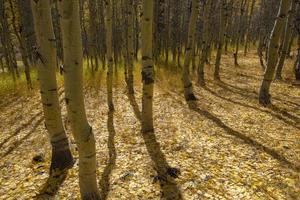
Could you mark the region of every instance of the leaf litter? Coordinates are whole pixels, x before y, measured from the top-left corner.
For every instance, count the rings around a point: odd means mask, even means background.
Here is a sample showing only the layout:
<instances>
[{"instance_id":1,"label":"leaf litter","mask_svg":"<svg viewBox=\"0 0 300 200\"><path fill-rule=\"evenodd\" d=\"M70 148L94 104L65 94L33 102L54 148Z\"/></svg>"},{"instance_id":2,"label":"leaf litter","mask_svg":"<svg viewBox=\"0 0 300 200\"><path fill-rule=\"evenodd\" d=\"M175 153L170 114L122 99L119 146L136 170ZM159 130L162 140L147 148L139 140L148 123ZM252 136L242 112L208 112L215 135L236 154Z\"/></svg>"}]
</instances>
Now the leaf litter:
<instances>
[{"instance_id":1,"label":"leaf litter","mask_svg":"<svg viewBox=\"0 0 300 200\"><path fill-rule=\"evenodd\" d=\"M120 77L115 85L114 100L116 111L112 114L108 114L104 76L99 74L99 83L95 86L88 81L85 90L85 99L88 118L93 128L96 140L97 158L97 173L101 195L109 199L160 199L162 187L159 183L163 177L157 176L158 170L154 159L149 156L149 150L156 148L164 157L171 170L179 169L180 173L174 180L184 199L294 199L300 199L299 167L300 163L300 91L298 87L286 82L274 82L272 89L273 106L265 108L257 104L257 89L263 76L258 66L257 58L247 57L241 60L241 67L233 68L229 57L224 56L221 74L222 82L218 83L212 80L213 66L207 66L207 84L205 88L194 85L195 94L199 98L197 110L190 110L184 100L180 83L180 74L171 73L166 69L157 69L157 81L155 86L154 105L155 140L147 147L140 131L141 89L139 72L136 73L136 92L134 97L127 95L125 84ZM23 97L1 108L0 163L0 199L33 199L47 178L50 159L50 146L43 122L39 94L36 92L29 97ZM78 174L78 154L75 142L70 132L65 105L62 104L63 120L70 139L70 145L76 161L54 199L79 199ZM32 159L40 155L38 162ZM120 71L118 76L124 75Z\"/></svg>"}]
</instances>

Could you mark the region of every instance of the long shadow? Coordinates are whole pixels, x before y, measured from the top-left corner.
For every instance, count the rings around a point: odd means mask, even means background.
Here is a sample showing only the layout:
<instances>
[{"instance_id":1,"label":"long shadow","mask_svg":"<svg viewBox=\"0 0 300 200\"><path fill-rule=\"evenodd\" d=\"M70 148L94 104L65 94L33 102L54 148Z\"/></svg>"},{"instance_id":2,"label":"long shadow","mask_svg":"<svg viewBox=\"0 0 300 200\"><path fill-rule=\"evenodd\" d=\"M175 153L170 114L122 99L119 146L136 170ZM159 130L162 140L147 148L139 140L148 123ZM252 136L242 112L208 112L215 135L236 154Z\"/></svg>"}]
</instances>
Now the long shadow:
<instances>
[{"instance_id":1,"label":"long shadow","mask_svg":"<svg viewBox=\"0 0 300 200\"><path fill-rule=\"evenodd\" d=\"M146 147L151 159L155 165L155 169L157 173L157 176L154 176L154 182L159 182L161 189L161 197L169 200L175 200L182 199L182 195L180 189L177 185L175 179L176 178L178 177L180 173L179 169L174 168L170 167L170 166L167 161L165 156L161 150L160 144L157 140L155 135L154 132L149 132L145 133L141 133L144 140Z\"/></svg>"},{"instance_id":2,"label":"long shadow","mask_svg":"<svg viewBox=\"0 0 300 200\"><path fill-rule=\"evenodd\" d=\"M10 135L3 140L0 144L0 148L1 148L11 139L16 136L24 129L31 125L32 122L38 117L43 114L43 111L40 111L33 116L26 122L24 123L20 126ZM60 98L59 103L62 104L64 100L65 99L61 98L63 94L64 90L62 90L58 92L59 98ZM32 106L32 108L35 107L41 103L37 103ZM60 86L59 90L61 88Z\"/></svg>"},{"instance_id":3,"label":"long shadow","mask_svg":"<svg viewBox=\"0 0 300 200\"><path fill-rule=\"evenodd\" d=\"M250 89L242 88L238 87L227 83L223 81L219 81L217 84L221 87L231 92L239 94L240 96L249 97L254 99L258 99L258 92L249 90ZM281 102L285 104L290 104L294 106L300 107L300 104L298 104L292 101L284 100L280 98L276 97L273 97L271 98ZM253 95L248 95L244 93L246 92Z\"/></svg>"},{"instance_id":4,"label":"long shadow","mask_svg":"<svg viewBox=\"0 0 300 200\"><path fill-rule=\"evenodd\" d=\"M257 100L258 98L258 94L257 92L248 90L244 88L240 88L236 86L233 86L224 82L218 82L220 83L216 83L222 88L230 92L235 93L239 95L247 98L251 98ZM290 114L287 112L282 110L274 105L269 106L267 107L269 108L275 112L277 112L282 115L296 122L300 122L300 118ZM295 103L291 101L281 99L276 97L272 97L272 98L285 104L287 104L287 103L294 106L300 107L300 104ZM253 95L248 95L244 93L245 91L251 94ZM236 91L237 90L239 91Z\"/></svg>"},{"instance_id":5,"label":"long shadow","mask_svg":"<svg viewBox=\"0 0 300 200\"><path fill-rule=\"evenodd\" d=\"M44 118L43 117L37 121L33 127L32 130L19 140L15 141L0 157L0 160L4 159L4 158L17 148L27 139L33 134L39 125L43 122Z\"/></svg>"},{"instance_id":6,"label":"long shadow","mask_svg":"<svg viewBox=\"0 0 300 200\"><path fill-rule=\"evenodd\" d=\"M6 138L0 143L0 148L4 147L2 146L4 145L12 138L20 133L20 131L26 128L31 125L32 122L38 117L42 114L42 111L39 112L32 117L25 123L24 123L14 131L14 133L10 135Z\"/></svg>"},{"instance_id":7,"label":"long shadow","mask_svg":"<svg viewBox=\"0 0 300 200\"><path fill-rule=\"evenodd\" d=\"M273 104L268 107L269 108L275 112L277 112L286 117L296 122L296 123L300 123L300 118L298 118L298 117L291 114L286 111L281 109L275 105L274 106Z\"/></svg>"},{"instance_id":8,"label":"long shadow","mask_svg":"<svg viewBox=\"0 0 300 200\"><path fill-rule=\"evenodd\" d=\"M228 134L233 136L241 140L245 143L255 147L262 150L269 155L283 164L294 170L298 172L300 172L300 166L293 163L288 160L282 155L275 151L275 150L265 146L257 141L233 129L228 126L221 120L209 112L200 108L194 104L193 105L189 105L190 109L212 121L213 122L221 128Z\"/></svg>"},{"instance_id":9,"label":"long shadow","mask_svg":"<svg viewBox=\"0 0 300 200\"><path fill-rule=\"evenodd\" d=\"M12 96L9 100L7 99L6 98L4 102L1 102L0 106L0 110L1 109L8 106L13 106L19 102L21 98L17 96L13 97Z\"/></svg>"},{"instance_id":10,"label":"long shadow","mask_svg":"<svg viewBox=\"0 0 300 200\"><path fill-rule=\"evenodd\" d=\"M59 189L65 180L67 176L68 172L68 170L63 170L65 171L61 171L55 172L50 174L47 180L43 186L41 188L38 193L35 197L35 199L43 200L48 199L53 199L54 197L57 193Z\"/></svg>"},{"instance_id":11,"label":"long shadow","mask_svg":"<svg viewBox=\"0 0 300 200\"><path fill-rule=\"evenodd\" d=\"M299 127L293 123L287 120L287 119L283 117L279 114L273 113L269 111L265 110L262 109L257 107L245 104L238 101L233 100L229 98L224 97L213 91L209 88L208 87L204 87L202 88L209 92L213 95L224 100L234 104L248 108L262 112L273 116L282 121L288 125L298 129L300 130L300 127Z\"/></svg>"},{"instance_id":12,"label":"long shadow","mask_svg":"<svg viewBox=\"0 0 300 200\"><path fill-rule=\"evenodd\" d=\"M138 120L141 121L141 113L139 109L139 107L135 98L135 96L136 95L132 94L127 93L127 96L129 100L130 104L132 107L135 115Z\"/></svg>"},{"instance_id":13,"label":"long shadow","mask_svg":"<svg viewBox=\"0 0 300 200\"><path fill-rule=\"evenodd\" d=\"M141 133L146 146L149 155L155 166L155 170L157 173L157 175L153 177L153 181L159 183L161 188L161 197L170 200L179 200L183 199L180 189L177 185L175 180L180 174L180 170L176 168L170 167L167 161L165 156L161 150L160 145L155 136L154 132L149 132L145 133ZM134 94L127 94L131 105L135 114L136 118L141 122L141 112L136 101Z\"/></svg>"},{"instance_id":14,"label":"long shadow","mask_svg":"<svg viewBox=\"0 0 300 200\"><path fill-rule=\"evenodd\" d=\"M114 128L114 113L111 111L109 111L108 114L107 126L109 134L108 139L108 143L107 143L109 151L109 160L102 174L101 179L99 182L99 185L101 189L101 197L103 200L106 199L109 192L110 186L110 176L115 165L117 155L115 147L115 138L116 132Z\"/></svg>"}]
</instances>

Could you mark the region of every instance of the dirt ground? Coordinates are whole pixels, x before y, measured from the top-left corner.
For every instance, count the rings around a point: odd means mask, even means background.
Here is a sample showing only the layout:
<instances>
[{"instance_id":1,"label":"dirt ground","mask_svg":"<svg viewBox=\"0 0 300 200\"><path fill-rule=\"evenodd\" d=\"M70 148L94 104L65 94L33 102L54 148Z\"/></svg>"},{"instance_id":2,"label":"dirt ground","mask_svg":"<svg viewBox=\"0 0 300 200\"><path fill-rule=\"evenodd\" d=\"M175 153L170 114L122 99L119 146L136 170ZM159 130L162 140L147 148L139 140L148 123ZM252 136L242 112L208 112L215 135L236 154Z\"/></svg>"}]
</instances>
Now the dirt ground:
<instances>
[{"instance_id":1,"label":"dirt ground","mask_svg":"<svg viewBox=\"0 0 300 200\"><path fill-rule=\"evenodd\" d=\"M171 66L167 68L157 67L156 74L157 79L155 87L154 108L155 135L142 136L140 132L141 86L140 76L135 80L136 96L127 95L122 72L116 77L114 95L115 113L108 113L104 73L97 74L95 80L90 79L86 81L85 96L87 115L95 133L97 153L97 174L102 197L109 199L161 199L161 193L180 193L185 200L213 199L244 200L257 199L296 200L300 198L300 87L291 83L291 71L292 61L288 61L284 74L284 81L275 81L271 90L273 105L266 108L258 104L257 95L263 73L259 65L258 59L253 53L246 57L240 56L240 67L234 67L232 57L224 56L221 73L222 82L216 82L211 78L213 65L206 67L207 84L205 88L194 85L195 93L199 100L197 108L190 110L184 101L179 75ZM31 94L20 96L3 96L0 106L0 199L33 199L47 178L50 158L50 146L44 124L39 94L37 90ZM77 161L54 199L79 199L78 174ZM180 172L178 178L170 178L172 186L167 189L159 184L157 174L159 165L176 168ZM66 116L66 109L62 99L62 112L67 131L71 141L71 146L74 157L78 157L74 140L71 135ZM45 161L34 162L33 157L40 154L45 156ZM63 87L60 91L63 100Z\"/></svg>"}]
</instances>

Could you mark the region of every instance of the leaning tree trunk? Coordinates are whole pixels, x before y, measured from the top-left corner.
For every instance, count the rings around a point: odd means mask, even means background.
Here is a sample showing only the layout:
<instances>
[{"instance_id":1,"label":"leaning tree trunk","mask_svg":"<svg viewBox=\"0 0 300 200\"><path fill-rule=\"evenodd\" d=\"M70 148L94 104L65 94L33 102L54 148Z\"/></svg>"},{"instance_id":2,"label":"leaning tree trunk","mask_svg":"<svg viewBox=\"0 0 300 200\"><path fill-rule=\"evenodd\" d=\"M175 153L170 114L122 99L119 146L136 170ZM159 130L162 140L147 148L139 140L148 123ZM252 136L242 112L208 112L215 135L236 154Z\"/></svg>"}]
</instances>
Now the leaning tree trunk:
<instances>
[{"instance_id":1,"label":"leaning tree trunk","mask_svg":"<svg viewBox=\"0 0 300 200\"><path fill-rule=\"evenodd\" d=\"M190 63L193 55L194 45L196 30L196 25L198 13L198 9L199 5L197 0L193 0L192 3L192 10L189 23L188 36L188 40L185 53L184 67L183 69L182 80L184 88L184 95L187 102L193 101L197 100L193 92L193 86L190 77Z\"/></svg>"},{"instance_id":2,"label":"leaning tree trunk","mask_svg":"<svg viewBox=\"0 0 300 200\"><path fill-rule=\"evenodd\" d=\"M87 120L84 104L83 85L83 62L82 41L80 28L79 5L79 1L67 0L59 0L59 5L61 20L61 25L63 45L64 59L63 59L65 87L65 98L67 109L68 117L70 121L72 132L78 146L79 152L79 181L81 196L81 198L85 200L94 199L100 199L96 178L96 156L94 135L92 129Z\"/></svg>"},{"instance_id":3,"label":"leaning tree trunk","mask_svg":"<svg viewBox=\"0 0 300 200\"><path fill-rule=\"evenodd\" d=\"M268 58L267 65L262 83L259 94L259 103L263 105L267 105L271 103L270 96L269 92L271 84L274 78L274 75L278 58L278 54L279 42L281 34L283 30L286 19L288 12L288 10L290 6L291 0L281 0L279 11L271 34L269 43L268 48Z\"/></svg>"},{"instance_id":4,"label":"leaning tree trunk","mask_svg":"<svg viewBox=\"0 0 300 200\"><path fill-rule=\"evenodd\" d=\"M282 72L285 60L287 56L288 52L289 44L292 36L293 22L294 17L293 13L295 8L294 7L295 5L294 0L292 0L290 11L289 15L286 21L284 36L284 39L281 51L281 53L277 67L275 78L275 79L280 80L282 80Z\"/></svg>"},{"instance_id":5,"label":"leaning tree trunk","mask_svg":"<svg viewBox=\"0 0 300 200\"><path fill-rule=\"evenodd\" d=\"M114 110L113 99L113 64L112 45L112 34L113 29L112 22L113 18L112 13L112 4L111 0L106 0L105 3L105 7L106 33L106 54L108 62L107 81L107 98L109 110L113 111Z\"/></svg>"},{"instance_id":6,"label":"leaning tree trunk","mask_svg":"<svg viewBox=\"0 0 300 200\"><path fill-rule=\"evenodd\" d=\"M214 78L216 80L220 80L220 73L219 75L221 59L223 46L225 34L226 24L226 16L227 4L227 0L222 0L222 4L220 7L220 27L218 43L218 48L217 52L215 65Z\"/></svg>"},{"instance_id":7,"label":"leaning tree trunk","mask_svg":"<svg viewBox=\"0 0 300 200\"><path fill-rule=\"evenodd\" d=\"M142 62L142 79L143 85L142 108L142 117L141 115L142 123L142 132L145 133L154 131L153 122L153 99L154 77L153 51L153 1L149 0L143 0L143 11L141 29L141 40Z\"/></svg>"},{"instance_id":8,"label":"leaning tree trunk","mask_svg":"<svg viewBox=\"0 0 300 200\"><path fill-rule=\"evenodd\" d=\"M50 175L56 174L72 167L73 165L73 159L70 150L67 137L63 126L59 102L56 78L56 54L55 45L53 41L54 35L51 18L50 1L38 1L32 0L31 3L34 19L34 24L37 41L39 48L36 53L38 68L38 76L40 83L40 89L42 101L45 120L45 126L49 134L52 148L52 156L50 170Z\"/></svg>"}]
</instances>

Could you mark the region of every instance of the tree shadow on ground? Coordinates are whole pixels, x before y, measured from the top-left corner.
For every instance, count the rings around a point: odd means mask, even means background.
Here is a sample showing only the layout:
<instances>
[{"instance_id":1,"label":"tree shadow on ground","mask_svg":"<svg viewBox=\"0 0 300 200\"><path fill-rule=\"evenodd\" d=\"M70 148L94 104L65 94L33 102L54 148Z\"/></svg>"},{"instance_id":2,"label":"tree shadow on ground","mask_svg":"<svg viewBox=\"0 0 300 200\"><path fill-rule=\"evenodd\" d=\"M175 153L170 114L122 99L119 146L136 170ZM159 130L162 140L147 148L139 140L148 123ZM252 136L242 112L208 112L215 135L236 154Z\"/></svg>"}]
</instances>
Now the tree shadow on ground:
<instances>
[{"instance_id":1,"label":"tree shadow on ground","mask_svg":"<svg viewBox=\"0 0 300 200\"><path fill-rule=\"evenodd\" d=\"M139 109L139 107L135 98L134 94L131 94L127 93L127 96L129 100L130 104L132 107L135 115L138 120L141 121L141 113Z\"/></svg>"},{"instance_id":2,"label":"tree shadow on ground","mask_svg":"<svg viewBox=\"0 0 300 200\"><path fill-rule=\"evenodd\" d=\"M26 128L31 125L34 120L42 114L42 112L39 112L31 118L25 123L23 124L14 131L14 133L13 133L3 140L0 144L0 148L1 148L12 138L16 136L20 133L20 131Z\"/></svg>"},{"instance_id":3,"label":"tree shadow on ground","mask_svg":"<svg viewBox=\"0 0 300 200\"><path fill-rule=\"evenodd\" d=\"M157 140L155 135L154 132L148 132L146 133L142 133L143 138L149 155L154 164L154 167L157 173L157 175L153 177L153 181L159 183L161 188L161 197L166 199L175 200L182 199L182 195L180 189L177 185L175 179L176 178L180 175L180 170L175 168L170 167L170 166L167 161L165 156L161 150L160 144Z\"/></svg>"},{"instance_id":4,"label":"tree shadow on ground","mask_svg":"<svg viewBox=\"0 0 300 200\"><path fill-rule=\"evenodd\" d=\"M239 95L247 98L251 98L258 101L258 92L244 88L241 88L235 85L232 85L223 81L218 81L217 84L225 90L229 91L233 93L235 93ZM284 104L291 105L295 106L300 107L300 104L296 103L292 101L286 100L276 97L272 97L272 99L276 100Z\"/></svg>"},{"instance_id":5,"label":"tree shadow on ground","mask_svg":"<svg viewBox=\"0 0 300 200\"><path fill-rule=\"evenodd\" d=\"M115 138L116 132L114 126L114 113L113 111L109 111L108 114L107 124L108 132L109 132L107 146L108 144L109 155L109 159L107 164L103 172L100 180L99 183L101 194L101 199L106 199L108 195L110 187L110 176L114 167L115 167L117 154L116 152L115 143Z\"/></svg>"},{"instance_id":6,"label":"tree shadow on ground","mask_svg":"<svg viewBox=\"0 0 300 200\"><path fill-rule=\"evenodd\" d=\"M149 132L145 133L142 133L142 137L144 141L149 155L151 159L154 164L154 168L158 175L153 176L153 183L159 183L161 188L161 197L168 200L179 200L183 199L180 189L177 184L175 180L180 174L180 170L176 168L170 167L167 161L165 156L161 150L160 144L157 140L154 132ZM134 95L129 93L128 96L131 106L132 106L137 119L141 122L141 111L140 111Z\"/></svg>"},{"instance_id":7,"label":"tree shadow on ground","mask_svg":"<svg viewBox=\"0 0 300 200\"><path fill-rule=\"evenodd\" d=\"M280 114L274 113L267 110L261 109L261 108L249 105L243 103L220 95L217 93L211 90L211 89L207 87L204 87L202 88L209 92L213 95L224 100L234 104L248 108L255 110L271 115L279 120L280 120L287 124L287 125L291 126L300 130L300 127L297 126L297 123L294 123L281 116Z\"/></svg>"},{"instance_id":8,"label":"tree shadow on ground","mask_svg":"<svg viewBox=\"0 0 300 200\"><path fill-rule=\"evenodd\" d=\"M45 199L54 199L54 197L57 193L59 189L65 180L67 176L68 170L64 170L64 171L51 172L47 180L38 193L35 198L36 199L42 200Z\"/></svg>"},{"instance_id":9,"label":"tree shadow on ground","mask_svg":"<svg viewBox=\"0 0 300 200\"><path fill-rule=\"evenodd\" d=\"M209 112L205 110L200 108L201 107L196 104L198 103L189 103L189 108L199 114L205 117L213 122L221 128L228 134L237 138L243 141L243 142L263 151L289 168L294 170L298 172L300 172L300 166L297 165L293 163L288 160L282 155L277 152L273 149L265 146L257 141L253 139L248 136L241 133L233 129L228 126L221 120Z\"/></svg>"},{"instance_id":10,"label":"tree shadow on ground","mask_svg":"<svg viewBox=\"0 0 300 200\"><path fill-rule=\"evenodd\" d=\"M16 141L9 147L8 148L2 155L1 153L0 160L2 160L4 158L17 148L27 139L34 133L37 128L44 120L43 116L42 118L39 119L34 125L31 131L30 131L23 137L19 140Z\"/></svg>"}]
</instances>

